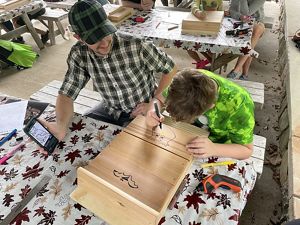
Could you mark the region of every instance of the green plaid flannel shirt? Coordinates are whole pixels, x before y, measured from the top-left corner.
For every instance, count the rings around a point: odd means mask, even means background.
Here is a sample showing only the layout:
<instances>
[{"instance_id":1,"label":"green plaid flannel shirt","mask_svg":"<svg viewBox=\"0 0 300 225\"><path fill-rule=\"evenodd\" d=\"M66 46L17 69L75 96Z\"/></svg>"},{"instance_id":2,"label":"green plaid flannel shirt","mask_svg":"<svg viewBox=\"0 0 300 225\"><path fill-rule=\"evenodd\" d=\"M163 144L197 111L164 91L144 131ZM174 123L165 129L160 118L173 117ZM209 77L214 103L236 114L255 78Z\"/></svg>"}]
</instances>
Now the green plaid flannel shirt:
<instances>
[{"instance_id":1,"label":"green plaid flannel shirt","mask_svg":"<svg viewBox=\"0 0 300 225\"><path fill-rule=\"evenodd\" d=\"M174 63L170 57L151 43L134 38L122 37L114 33L111 52L107 56L103 57L98 56L93 52L84 44L77 42L72 48L67 59L68 69L61 87L59 93L71 97L74 101L81 90L91 78L93 82L95 90L99 92L103 98L109 114L111 114L117 120L122 112L130 113L135 108L137 104L144 102L149 102L154 93L156 86L155 73L159 73L168 74L174 67Z\"/></svg>"}]
</instances>

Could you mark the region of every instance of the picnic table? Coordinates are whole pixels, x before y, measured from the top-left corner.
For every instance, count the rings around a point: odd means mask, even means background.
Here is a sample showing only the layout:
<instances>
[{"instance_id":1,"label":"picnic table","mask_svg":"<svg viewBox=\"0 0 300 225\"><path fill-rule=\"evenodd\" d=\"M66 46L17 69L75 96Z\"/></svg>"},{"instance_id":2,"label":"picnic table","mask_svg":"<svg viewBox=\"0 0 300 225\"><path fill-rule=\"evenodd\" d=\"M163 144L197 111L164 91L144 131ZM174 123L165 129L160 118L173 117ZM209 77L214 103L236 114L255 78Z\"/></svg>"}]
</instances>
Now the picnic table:
<instances>
[{"instance_id":1,"label":"picnic table","mask_svg":"<svg viewBox=\"0 0 300 225\"><path fill-rule=\"evenodd\" d=\"M70 124L68 134L57 148L57 152L48 157L39 153L37 144L29 140L24 147L8 160L6 165L0 165L0 221L4 219L15 205L22 200L35 185L46 175L52 176L50 182L32 199L15 219L12 224L65 224L72 225L87 224L108 225L105 222L77 203L70 199L70 194L77 186L76 171L78 167L87 165L89 161L98 155L123 128L76 114ZM187 176L187 182L173 209L166 211L159 224L164 225L217 224L236 225L243 210L256 181L257 174L250 160L237 160L234 165L205 168L201 168L202 162L215 162L229 160L218 158L212 158L203 160L195 160ZM239 180L242 185L242 191L238 193L219 188L210 194L206 194L197 188L201 180L206 176L215 173L226 175ZM0 158L8 151L17 137L26 136L22 130L16 134L18 135L0 147ZM55 120L54 107L48 107L41 116L50 122ZM3 105L8 98L2 96L0 101Z\"/></svg>"},{"instance_id":2,"label":"picnic table","mask_svg":"<svg viewBox=\"0 0 300 225\"><path fill-rule=\"evenodd\" d=\"M134 10L134 15L128 19L117 25L119 34L127 36L141 38L153 41L154 44L161 47L188 50L192 50L198 52L212 53L212 61L210 70L213 71L221 67L241 55L250 55L255 58L259 55L255 50L251 48L251 42L253 23L251 22L245 26L249 27L249 32L244 35L235 37L226 35L226 30L232 30L235 20L231 18L225 17L222 22L220 31L216 37L206 35L196 36L198 35L184 34L181 33L181 24L183 19L187 17L190 12L190 9L184 9L168 7L157 7L149 11ZM108 13L120 6L117 5L107 4L103 6L107 13ZM136 23L133 19L138 16L141 16L148 19L142 23Z\"/></svg>"},{"instance_id":3,"label":"picnic table","mask_svg":"<svg viewBox=\"0 0 300 225\"><path fill-rule=\"evenodd\" d=\"M11 10L0 10L0 23L13 19L15 17L20 16L23 18L25 25L22 26L12 31L8 31L7 33L1 34L0 35L0 39L8 40L19 36L24 33L29 32L32 36L37 45L40 49L44 48L44 45L41 40L39 36L33 26L33 25L28 16L28 13L35 10L40 9L44 7L43 1L33 1L26 4L24 5Z\"/></svg>"}]
</instances>

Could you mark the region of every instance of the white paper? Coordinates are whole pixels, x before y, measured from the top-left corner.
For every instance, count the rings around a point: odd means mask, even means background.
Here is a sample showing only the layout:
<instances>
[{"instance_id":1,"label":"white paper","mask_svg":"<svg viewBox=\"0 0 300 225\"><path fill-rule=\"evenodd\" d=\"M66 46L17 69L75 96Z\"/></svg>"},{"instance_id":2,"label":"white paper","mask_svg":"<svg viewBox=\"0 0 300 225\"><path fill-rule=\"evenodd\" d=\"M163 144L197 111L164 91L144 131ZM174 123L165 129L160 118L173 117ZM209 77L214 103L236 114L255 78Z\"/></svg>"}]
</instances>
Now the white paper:
<instances>
[{"instance_id":1,"label":"white paper","mask_svg":"<svg viewBox=\"0 0 300 225\"><path fill-rule=\"evenodd\" d=\"M0 134L8 133L15 129L19 130L18 131L23 129L23 125L25 117L28 101L18 101L20 102L16 102L0 105Z\"/></svg>"}]
</instances>

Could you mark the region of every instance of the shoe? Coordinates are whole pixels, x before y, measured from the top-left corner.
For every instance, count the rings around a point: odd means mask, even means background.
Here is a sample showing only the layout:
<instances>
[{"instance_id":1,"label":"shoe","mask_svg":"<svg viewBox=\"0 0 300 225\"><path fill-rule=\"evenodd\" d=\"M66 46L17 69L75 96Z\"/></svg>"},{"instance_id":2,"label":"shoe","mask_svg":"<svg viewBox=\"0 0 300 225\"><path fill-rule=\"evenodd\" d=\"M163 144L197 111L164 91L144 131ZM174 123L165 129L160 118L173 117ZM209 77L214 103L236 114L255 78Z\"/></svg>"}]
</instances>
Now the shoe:
<instances>
[{"instance_id":1,"label":"shoe","mask_svg":"<svg viewBox=\"0 0 300 225\"><path fill-rule=\"evenodd\" d=\"M227 78L234 79L238 79L240 76L237 72L231 71L231 72L227 74Z\"/></svg>"},{"instance_id":2,"label":"shoe","mask_svg":"<svg viewBox=\"0 0 300 225\"><path fill-rule=\"evenodd\" d=\"M206 65L210 63L206 58L205 60L201 60L195 63L192 63L196 65L196 69L204 69Z\"/></svg>"},{"instance_id":3,"label":"shoe","mask_svg":"<svg viewBox=\"0 0 300 225\"><path fill-rule=\"evenodd\" d=\"M248 80L248 76L243 74L239 77L239 80Z\"/></svg>"},{"instance_id":4,"label":"shoe","mask_svg":"<svg viewBox=\"0 0 300 225\"><path fill-rule=\"evenodd\" d=\"M49 31L45 32L47 33L41 35L41 39L43 44L46 44L49 39Z\"/></svg>"},{"instance_id":5,"label":"shoe","mask_svg":"<svg viewBox=\"0 0 300 225\"><path fill-rule=\"evenodd\" d=\"M23 38L24 37L19 36L21 37L13 38L11 41L15 43L24 44L25 42Z\"/></svg>"}]
</instances>

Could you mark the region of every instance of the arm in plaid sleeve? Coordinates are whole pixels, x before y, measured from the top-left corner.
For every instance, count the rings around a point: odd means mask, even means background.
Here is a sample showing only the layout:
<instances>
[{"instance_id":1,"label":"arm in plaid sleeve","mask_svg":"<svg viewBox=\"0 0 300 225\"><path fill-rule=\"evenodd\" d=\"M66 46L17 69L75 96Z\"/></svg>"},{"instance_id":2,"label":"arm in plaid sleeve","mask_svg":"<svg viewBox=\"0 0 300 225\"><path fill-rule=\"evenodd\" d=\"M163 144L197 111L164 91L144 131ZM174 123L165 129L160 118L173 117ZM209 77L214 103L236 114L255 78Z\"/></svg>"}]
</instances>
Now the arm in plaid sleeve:
<instances>
[{"instance_id":1,"label":"arm in plaid sleeve","mask_svg":"<svg viewBox=\"0 0 300 225\"><path fill-rule=\"evenodd\" d=\"M90 77L87 72L85 68L85 63L84 51L80 49L79 49L77 45L75 45L71 50L67 60L68 68L68 70L66 74L62 85L59 91L59 94L62 94L67 96L74 100L76 99L79 93L84 87L88 81Z\"/></svg>"},{"instance_id":2,"label":"arm in plaid sleeve","mask_svg":"<svg viewBox=\"0 0 300 225\"><path fill-rule=\"evenodd\" d=\"M148 63L146 65L149 69L149 70L153 71L157 73L163 73L163 75L155 92L155 97L161 101L162 102L164 102L164 98L161 93L170 83L173 77L177 71L177 69L171 57L164 52L157 48L153 43L149 42L142 42L141 51L141 56L143 61Z\"/></svg>"}]
</instances>

